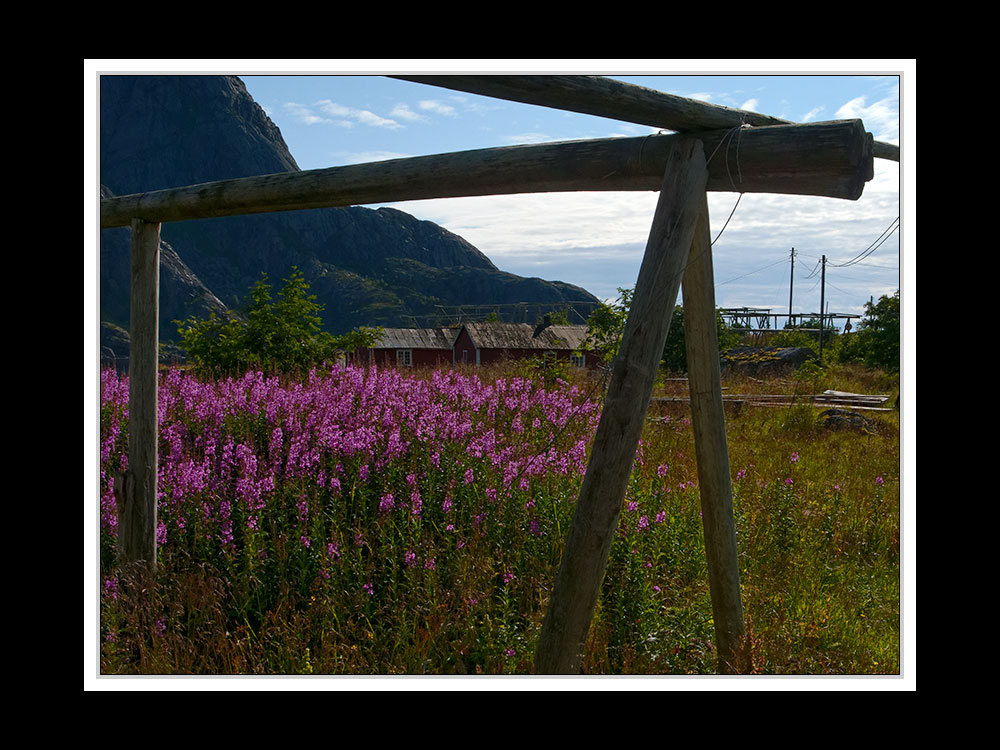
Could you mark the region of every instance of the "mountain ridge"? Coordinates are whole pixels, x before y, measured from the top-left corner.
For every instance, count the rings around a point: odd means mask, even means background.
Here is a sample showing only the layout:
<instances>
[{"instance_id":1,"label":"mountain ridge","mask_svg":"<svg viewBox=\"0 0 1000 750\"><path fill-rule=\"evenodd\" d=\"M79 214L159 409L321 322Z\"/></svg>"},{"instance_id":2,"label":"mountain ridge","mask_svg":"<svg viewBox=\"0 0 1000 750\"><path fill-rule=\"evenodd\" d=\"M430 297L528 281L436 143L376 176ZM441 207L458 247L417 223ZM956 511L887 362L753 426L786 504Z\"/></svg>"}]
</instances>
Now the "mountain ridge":
<instances>
[{"instance_id":1,"label":"mountain ridge","mask_svg":"<svg viewBox=\"0 0 1000 750\"><path fill-rule=\"evenodd\" d=\"M499 270L486 254L461 237L432 222L419 219L396 208L352 206L164 223L161 227L160 339L165 342L177 341L177 320L238 311L251 285L265 273L276 287L297 266L322 306L324 327L335 335L363 325L401 326L407 321L432 317L441 306L527 303L542 309L561 310L571 302L597 302L595 297L579 287L561 282L522 277ZM101 76L100 180L102 197L243 177L300 170L278 129L236 76L167 75ZM129 250L128 229L101 230L101 320L128 330Z\"/></svg>"}]
</instances>

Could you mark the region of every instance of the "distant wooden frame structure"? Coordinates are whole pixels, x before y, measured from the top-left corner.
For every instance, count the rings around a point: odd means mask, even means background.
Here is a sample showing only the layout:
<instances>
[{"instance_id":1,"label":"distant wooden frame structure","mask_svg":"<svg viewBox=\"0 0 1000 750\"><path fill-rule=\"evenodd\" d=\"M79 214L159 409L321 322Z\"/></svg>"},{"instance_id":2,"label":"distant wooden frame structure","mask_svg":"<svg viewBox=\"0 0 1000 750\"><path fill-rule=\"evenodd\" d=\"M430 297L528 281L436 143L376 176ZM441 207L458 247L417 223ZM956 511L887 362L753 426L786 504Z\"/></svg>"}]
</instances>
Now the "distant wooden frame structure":
<instances>
[{"instance_id":1,"label":"distant wooden frame structure","mask_svg":"<svg viewBox=\"0 0 1000 750\"><path fill-rule=\"evenodd\" d=\"M434 198L535 192L659 190L659 197L620 348L570 531L535 653L536 674L579 673L581 659L678 292L683 282L690 393L719 673L739 673L746 669L745 637L719 365L707 191L757 192L814 195L856 200L873 174L874 157L899 160L899 146L874 142L859 119L799 125L764 115L712 105L601 77L549 75L531 76L394 76L405 80L676 131L635 138L617 138L486 149L222 181L102 199L100 228L132 227L131 339L129 471L115 480L120 559L156 565L158 277L160 223L201 218Z\"/></svg>"}]
</instances>

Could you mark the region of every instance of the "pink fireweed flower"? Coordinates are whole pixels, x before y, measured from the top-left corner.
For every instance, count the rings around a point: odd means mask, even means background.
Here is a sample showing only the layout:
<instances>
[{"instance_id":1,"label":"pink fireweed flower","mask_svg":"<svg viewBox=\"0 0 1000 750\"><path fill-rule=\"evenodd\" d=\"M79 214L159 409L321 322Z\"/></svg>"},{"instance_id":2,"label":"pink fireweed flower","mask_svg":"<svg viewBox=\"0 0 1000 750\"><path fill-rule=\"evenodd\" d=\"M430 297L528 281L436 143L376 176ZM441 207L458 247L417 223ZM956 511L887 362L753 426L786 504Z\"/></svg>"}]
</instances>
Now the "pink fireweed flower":
<instances>
[{"instance_id":1,"label":"pink fireweed flower","mask_svg":"<svg viewBox=\"0 0 1000 750\"><path fill-rule=\"evenodd\" d=\"M407 568L412 567L416 562L416 554L412 551L407 551L404 556L404 563Z\"/></svg>"},{"instance_id":2,"label":"pink fireweed flower","mask_svg":"<svg viewBox=\"0 0 1000 750\"><path fill-rule=\"evenodd\" d=\"M118 595L118 581L116 576L115 576L104 579L104 594L111 599L117 599Z\"/></svg>"},{"instance_id":3,"label":"pink fireweed flower","mask_svg":"<svg viewBox=\"0 0 1000 750\"><path fill-rule=\"evenodd\" d=\"M795 463L799 461L799 455L796 451L791 454L790 461L791 463Z\"/></svg>"},{"instance_id":4,"label":"pink fireweed flower","mask_svg":"<svg viewBox=\"0 0 1000 750\"><path fill-rule=\"evenodd\" d=\"M381 496L379 507L379 512L389 512L395 508L394 498L391 492Z\"/></svg>"}]
</instances>

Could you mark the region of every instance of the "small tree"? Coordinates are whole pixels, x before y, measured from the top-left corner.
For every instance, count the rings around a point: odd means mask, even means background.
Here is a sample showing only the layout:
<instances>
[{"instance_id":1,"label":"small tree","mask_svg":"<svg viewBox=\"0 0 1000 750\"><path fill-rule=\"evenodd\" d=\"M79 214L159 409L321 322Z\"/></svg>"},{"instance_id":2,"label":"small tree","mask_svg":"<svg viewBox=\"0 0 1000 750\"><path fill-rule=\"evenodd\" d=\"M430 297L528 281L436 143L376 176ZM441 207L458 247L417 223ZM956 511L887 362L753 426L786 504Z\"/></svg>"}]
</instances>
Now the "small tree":
<instances>
[{"instance_id":1,"label":"small tree","mask_svg":"<svg viewBox=\"0 0 1000 750\"><path fill-rule=\"evenodd\" d=\"M632 295L632 289L618 288L619 296L613 303L601 303L592 311L587 322L588 327L586 348L600 355L605 363L609 363L616 357L631 303Z\"/></svg>"},{"instance_id":2,"label":"small tree","mask_svg":"<svg viewBox=\"0 0 1000 750\"><path fill-rule=\"evenodd\" d=\"M865 316L859 324L856 332L844 336L838 355L840 361L858 361L873 369L877 368L890 372L897 372L900 367L900 297L898 289L892 296L881 296L877 303L868 302L865 306Z\"/></svg>"},{"instance_id":3,"label":"small tree","mask_svg":"<svg viewBox=\"0 0 1000 750\"><path fill-rule=\"evenodd\" d=\"M612 304L603 303L594 310L588 320L588 347L602 355L605 362L609 362L617 356L618 348L627 318L632 298L632 290L618 288L620 297ZM685 329L683 305L676 305L674 311L664 348L661 365L664 369L674 372L687 372ZM738 340L738 335L727 327L721 313L717 311L717 329L720 350L733 346Z\"/></svg>"},{"instance_id":4,"label":"small tree","mask_svg":"<svg viewBox=\"0 0 1000 750\"><path fill-rule=\"evenodd\" d=\"M309 291L309 286L301 272L294 266L276 300L272 296L266 273L250 288L242 319L232 315L222 320L213 314L206 320L191 318L184 322L177 321L182 346L199 371L216 376L238 374L250 368L287 372L299 371L333 358L341 351L354 352L357 348L369 346L381 336L381 329L360 328L337 337L323 330L320 314L323 307Z\"/></svg>"}]
</instances>

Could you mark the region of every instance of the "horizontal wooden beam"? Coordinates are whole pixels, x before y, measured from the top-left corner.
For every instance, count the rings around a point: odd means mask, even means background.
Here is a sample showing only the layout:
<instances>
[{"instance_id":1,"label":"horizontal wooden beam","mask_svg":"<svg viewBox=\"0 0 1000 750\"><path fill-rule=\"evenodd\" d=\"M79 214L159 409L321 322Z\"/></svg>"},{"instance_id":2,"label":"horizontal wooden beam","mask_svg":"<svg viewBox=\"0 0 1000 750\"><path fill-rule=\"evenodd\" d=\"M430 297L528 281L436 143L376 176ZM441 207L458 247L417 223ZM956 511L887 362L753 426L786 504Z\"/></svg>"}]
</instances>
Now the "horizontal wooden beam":
<instances>
[{"instance_id":1,"label":"horizontal wooden beam","mask_svg":"<svg viewBox=\"0 0 1000 750\"><path fill-rule=\"evenodd\" d=\"M796 124L790 121L754 112L716 105L601 76L569 75L401 75L392 78L517 102L565 110L681 132L692 132L736 127L745 124L759 126ZM874 148L874 157L899 161L899 146L876 141Z\"/></svg>"},{"instance_id":2,"label":"horizontal wooden beam","mask_svg":"<svg viewBox=\"0 0 1000 750\"><path fill-rule=\"evenodd\" d=\"M401 75L392 78L517 102L571 111L660 128L685 132L731 128L745 123L755 126L791 124L779 118L707 103L600 76L572 75Z\"/></svg>"},{"instance_id":3,"label":"horizontal wooden beam","mask_svg":"<svg viewBox=\"0 0 1000 750\"><path fill-rule=\"evenodd\" d=\"M235 179L110 198L101 200L101 228L126 226L135 218L157 223L235 215L440 198L542 192L659 190L671 142L679 135L587 140L477 150ZM802 125L728 129L697 134L709 158L709 190L815 195L854 200L860 197L865 182L872 178L872 141L859 119Z\"/></svg>"}]
</instances>

